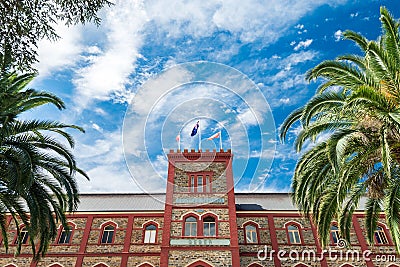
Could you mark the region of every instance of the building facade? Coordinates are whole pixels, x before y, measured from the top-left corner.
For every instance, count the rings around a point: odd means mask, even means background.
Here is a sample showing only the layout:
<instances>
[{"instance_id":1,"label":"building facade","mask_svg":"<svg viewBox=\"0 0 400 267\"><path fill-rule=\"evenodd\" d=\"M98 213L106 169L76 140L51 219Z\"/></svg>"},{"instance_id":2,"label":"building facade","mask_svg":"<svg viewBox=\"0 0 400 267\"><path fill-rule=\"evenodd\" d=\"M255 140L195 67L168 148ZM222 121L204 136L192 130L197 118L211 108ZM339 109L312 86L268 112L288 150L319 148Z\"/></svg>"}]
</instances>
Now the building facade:
<instances>
[{"instance_id":1,"label":"building facade","mask_svg":"<svg viewBox=\"0 0 400 267\"><path fill-rule=\"evenodd\" d=\"M13 267L30 266L71 267L75 266L100 267L151 267L214 267L218 266L247 267L273 266L278 267L320 267L400 266L390 235L382 214L375 235L375 246L368 246L362 211L354 213L350 244L344 245L339 237L336 223L332 221L331 232L331 245L327 248L321 248L317 238L317 230L308 218L302 217L292 205L288 194L270 193L234 193L234 183L232 171L232 151L183 151L169 152L168 157L169 161L166 194L82 194L79 210L68 216L70 228L69 232L59 227L58 236L49 249L46 257L37 262L31 262L29 237L23 230L21 234L22 250L20 256L14 257L15 244L17 239L15 227L10 217L8 236L12 243L8 253L1 247L0 266Z\"/></svg>"}]
</instances>

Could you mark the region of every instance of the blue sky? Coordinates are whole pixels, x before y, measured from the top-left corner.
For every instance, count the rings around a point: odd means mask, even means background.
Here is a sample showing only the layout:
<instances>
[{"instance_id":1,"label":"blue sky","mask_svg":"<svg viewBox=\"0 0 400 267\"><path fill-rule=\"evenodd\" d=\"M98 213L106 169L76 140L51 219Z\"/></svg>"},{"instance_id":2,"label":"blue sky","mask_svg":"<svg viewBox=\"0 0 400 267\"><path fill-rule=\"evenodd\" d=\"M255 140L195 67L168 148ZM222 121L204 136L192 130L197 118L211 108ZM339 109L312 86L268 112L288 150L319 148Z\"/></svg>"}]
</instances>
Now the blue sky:
<instances>
[{"instance_id":1,"label":"blue sky","mask_svg":"<svg viewBox=\"0 0 400 267\"><path fill-rule=\"evenodd\" d=\"M294 0L246 1L126 1L115 1L115 6L101 10L102 24L97 28L92 25L70 27L56 26L62 39L56 42L41 41L39 45L39 74L30 87L54 92L66 102L67 109L61 112L52 107L43 107L24 116L58 120L83 126L87 134L73 132L77 144L74 151L80 166L89 174L91 182L77 176L81 192L164 192L167 166L165 153L171 148L178 148L174 138L180 131L182 148L198 148L197 139L188 136L196 121L200 119L203 139L221 130L224 148L232 148L235 155L234 170L237 191L285 192L290 190L291 178L298 155L292 147L296 129L292 129L287 143L281 144L278 139L277 130L289 113L306 102L314 94L318 83L307 83L304 78L306 71L322 61L347 53L359 53L352 42L341 39L341 33L347 29L358 31L371 40L380 36L379 6L385 5L396 18L400 18L397 1ZM218 141L202 141L202 149L219 148Z\"/></svg>"}]
</instances>

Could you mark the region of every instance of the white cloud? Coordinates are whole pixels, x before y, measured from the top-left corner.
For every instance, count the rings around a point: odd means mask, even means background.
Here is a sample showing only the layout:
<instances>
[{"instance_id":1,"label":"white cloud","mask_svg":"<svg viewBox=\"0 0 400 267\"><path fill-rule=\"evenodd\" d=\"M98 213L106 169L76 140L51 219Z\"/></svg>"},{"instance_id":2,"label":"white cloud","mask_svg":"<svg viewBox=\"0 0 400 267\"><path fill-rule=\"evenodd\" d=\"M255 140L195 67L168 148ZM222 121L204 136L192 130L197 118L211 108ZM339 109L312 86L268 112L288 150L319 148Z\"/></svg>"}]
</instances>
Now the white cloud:
<instances>
[{"instance_id":1,"label":"white cloud","mask_svg":"<svg viewBox=\"0 0 400 267\"><path fill-rule=\"evenodd\" d=\"M53 72L64 68L73 66L79 59L79 55L83 50L83 46L81 42L82 34L82 28L79 26L73 26L69 27L59 24L54 26L57 33L61 38L56 41L50 41L45 39L38 42L38 54L39 62L35 66L39 72L39 79L49 75Z\"/></svg>"},{"instance_id":2,"label":"white cloud","mask_svg":"<svg viewBox=\"0 0 400 267\"><path fill-rule=\"evenodd\" d=\"M350 16L352 18L356 17L360 14L357 12L355 13L351 13Z\"/></svg>"},{"instance_id":3,"label":"white cloud","mask_svg":"<svg viewBox=\"0 0 400 267\"><path fill-rule=\"evenodd\" d=\"M290 102L290 98L283 98L279 99L279 103L280 102L284 104L288 104Z\"/></svg>"},{"instance_id":4,"label":"white cloud","mask_svg":"<svg viewBox=\"0 0 400 267\"><path fill-rule=\"evenodd\" d=\"M304 41L300 41L294 48L295 51L299 50L301 48L306 48L312 44L313 40L312 39L308 39Z\"/></svg>"},{"instance_id":5,"label":"white cloud","mask_svg":"<svg viewBox=\"0 0 400 267\"><path fill-rule=\"evenodd\" d=\"M77 97L75 98L75 102L78 109L85 108L93 99L106 100L110 98L111 93L115 92L122 97L131 98L130 94L126 93L126 86L129 82L129 75L134 72L136 59L140 56L138 52L142 44L142 34L140 31L147 20L147 16L139 2L135 1L118 1L113 7L107 10L105 17L102 23L102 29L105 29L106 43L100 54L100 49L93 49L98 55L91 58L89 65L76 71L76 76L73 81L76 88Z\"/></svg>"},{"instance_id":6,"label":"white cloud","mask_svg":"<svg viewBox=\"0 0 400 267\"><path fill-rule=\"evenodd\" d=\"M251 0L243 2L239 5L233 1L205 1L199 0L182 2L177 0L169 1L152 0L143 2L139 1L117 0L113 6L102 11L103 20L100 28L96 29L100 34L94 35L105 37L101 40L89 40L93 43L82 44L82 30L78 27L58 30L63 39L53 46L48 43L42 44L40 50L40 62L39 69L43 76L48 75L54 69L73 65L85 58L84 66L77 67L73 82L76 88L75 104L77 110L85 109L94 100L105 100L114 99L118 102L128 102L133 96L134 88L129 87L131 81L130 76L134 73L137 59L141 57L139 52L143 45L144 38L154 33L150 30L156 30L166 34L161 37L153 36L148 39L157 38L164 40L170 40L175 37L189 36L196 38L211 36L217 31L227 31L245 43L254 41L258 39L262 40L264 46L274 42L303 15L321 5L325 4L334 5L343 3L345 0L328 1L324 0L297 1L281 0L273 0L266 3L260 0ZM239 45L233 43L228 45L221 51L211 51L210 55L212 59L227 60L231 56L239 51ZM310 45L312 41L308 40L298 44L295 49L305 48ZM296 28L303 29L305 25L297 24ZM181 51L183 60L187 51Z\"/></svg>"},{"instance_id":7,"label":"white cloud","mask_svg":"<svg viewBox=\"0 0 400 267\"><path fill-rule=\"evenodd\" d=\"M289 56L282 60L281 64L284 65L291 64L291 66L297 65L297 64L312 60L313 59L314 59L317 54L317 52L313 51L300 51L302 52L294 53L290 54Z\"/></svg>"},{"instance_id":8,"label":"white cloud","mask_svg":"<svg viewBox=\"0 0 400 267\"><path fill-rule=\"evenodd\" d=\"M219 30L226 30L239 37L242 42L252 42L259 38L263 39L267 44L275 41L279 36L302 16L317 7L323 4L335 5L345 2L344 0L331 1L317 0L306 1L272 0L266 4L265 1L255 0L242 1L240 5L234 1L207 1L197 0L185 2L176 0L170 1L146 1L144 5L146 10L149 15L149 19L155 22L159 28L168 33L168 37L177 37L187 34L197 37L204 36L211 36L214 31ZM305 25L297 24L296 28L303 29Z\"/></svg>"},{"instance_id":9,"label":"white cloud","mask_svg":"<svg viewBox=\"0 0 400 267\"><path fill-rule=\"evenodd\" d=\"M103 130L98 124L94 123L92 123L92 128L100 132L103 132Z\"/></svg>"},{"instance_id":10,"label":"white cloud","mask_svg":"<svg viewBox=\"0 0 400 267\"><path fill-rule=\"evenodd\" d=\"M342 38L342 33L343 33L340 29L338 30L334 33L335 41L340 41Z\"/></svg>"}]
</instances>

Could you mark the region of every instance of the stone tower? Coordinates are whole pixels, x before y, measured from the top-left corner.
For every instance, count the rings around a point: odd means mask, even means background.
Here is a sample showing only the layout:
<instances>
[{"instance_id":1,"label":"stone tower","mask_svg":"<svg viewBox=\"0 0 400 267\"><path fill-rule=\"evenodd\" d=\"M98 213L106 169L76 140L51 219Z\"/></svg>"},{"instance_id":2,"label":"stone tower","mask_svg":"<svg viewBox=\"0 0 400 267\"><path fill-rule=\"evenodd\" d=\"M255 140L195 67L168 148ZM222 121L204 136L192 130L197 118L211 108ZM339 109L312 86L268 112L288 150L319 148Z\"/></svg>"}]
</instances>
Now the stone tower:
<instances>
[{"instance_id":1,"label":"stone tower","mask_svg":"<svg viewBox=\"0 0 400 267\"><path fill-rule=\"evenodd\" d=\"M232 169L232 154L230 150L210 151L203 151L185 150L176 152L172 151L168 154L169 163L168 170L168 178L161 252L160 267L181 267L240 266L238 242L238 238Z\"/></svg>"}]
</instances>

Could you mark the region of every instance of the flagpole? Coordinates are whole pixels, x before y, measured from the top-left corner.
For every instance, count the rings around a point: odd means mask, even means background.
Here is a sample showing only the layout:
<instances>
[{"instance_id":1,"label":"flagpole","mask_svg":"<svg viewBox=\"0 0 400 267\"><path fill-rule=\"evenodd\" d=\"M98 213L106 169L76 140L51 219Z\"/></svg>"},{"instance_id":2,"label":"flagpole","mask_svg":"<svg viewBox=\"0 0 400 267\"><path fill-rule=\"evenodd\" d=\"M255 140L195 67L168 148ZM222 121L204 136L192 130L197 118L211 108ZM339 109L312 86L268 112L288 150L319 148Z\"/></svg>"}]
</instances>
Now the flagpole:
<instances>
[{"instance_id":1,"label":"flagpole","mask_svg":"<svg viewBox=\"0 0 400 267\"><path fill-rule=\"evenodd\" d=\"M222 135L221 130L219 135L220 139L220 148L222 151Z\"/></svg>"},{"instance_id":2,"label":"flagpole","mask_svg":"<svg viewBox=\"0 0 400 267\"><path fill-rule=\"evenodd\" d=\"M201 133L200 120L199 123L199 150L201 150Z\"/></svg>"},{"instance_id":3,"label":"flagpole","mask_svg":"<svg viewBox=\"0 0 400 267\"><path fill-rule=\"evenodd\" d=\"M181 149L180 144L180 131L179 133L178 146L178 150L180 150Z\"/></svg>"}]
</instances>

